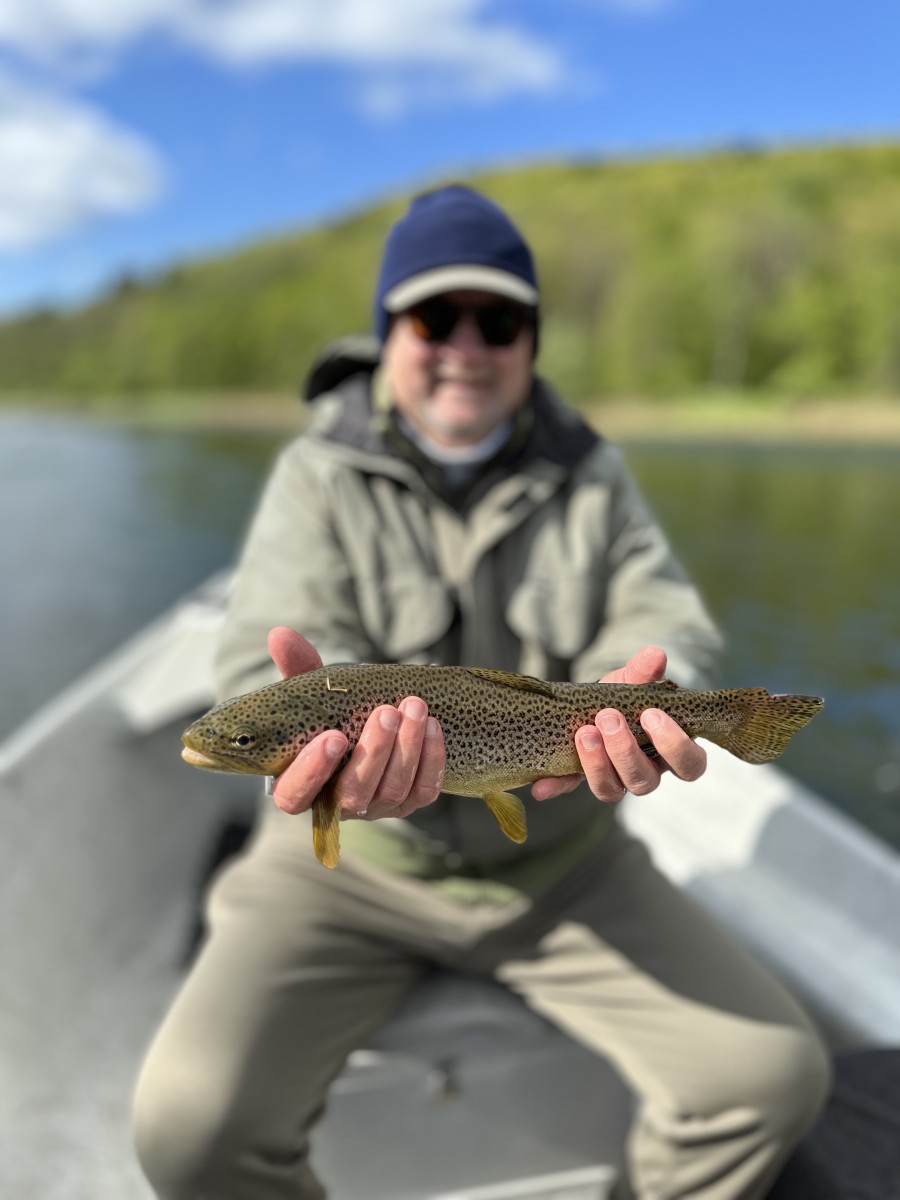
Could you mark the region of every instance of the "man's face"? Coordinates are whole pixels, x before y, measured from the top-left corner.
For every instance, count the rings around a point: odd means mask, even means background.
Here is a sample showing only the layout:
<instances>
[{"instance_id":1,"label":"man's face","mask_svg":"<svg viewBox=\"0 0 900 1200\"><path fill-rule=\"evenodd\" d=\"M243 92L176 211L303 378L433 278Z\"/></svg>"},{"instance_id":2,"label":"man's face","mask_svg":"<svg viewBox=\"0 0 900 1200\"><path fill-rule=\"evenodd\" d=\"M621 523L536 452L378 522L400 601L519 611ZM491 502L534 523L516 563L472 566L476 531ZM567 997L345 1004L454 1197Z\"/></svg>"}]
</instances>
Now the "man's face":
<instances>
[{"instance_id":1,"label":"man's face","mask_svg":"<svg viewBox=\"0 0 900 1200\"><path fill-rule=\"evenodd\" d=\"M459 448L479 442L523 404L531 389L534 329L530 321L517 321L516 314L523 311L512 302L493 294L477 291L453 291L412 307L394 318L384 346L382 362L396 407L416 428L440 444ZM499 336L505 339L514 334L509 344L488 344ZM479 325L479 319L487 326L487 340Z\"/></svg>"}]
</instances>

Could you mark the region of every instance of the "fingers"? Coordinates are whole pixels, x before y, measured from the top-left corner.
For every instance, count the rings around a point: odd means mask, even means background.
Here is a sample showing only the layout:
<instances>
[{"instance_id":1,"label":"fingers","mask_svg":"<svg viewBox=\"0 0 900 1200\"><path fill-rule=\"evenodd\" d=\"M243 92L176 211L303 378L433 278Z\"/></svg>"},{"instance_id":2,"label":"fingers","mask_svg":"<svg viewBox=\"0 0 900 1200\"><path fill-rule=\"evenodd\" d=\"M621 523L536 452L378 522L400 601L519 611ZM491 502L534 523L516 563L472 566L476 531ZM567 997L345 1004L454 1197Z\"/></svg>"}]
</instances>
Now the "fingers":
<instances>
[{"instance_id":1,"label":"fingers","mask_svg":"<svg viewBox=\"0 0 900 1200\"><path fill-rule=\"evenodd\" d=\"M582 728L576 735L576 743L582 767L591 790L604 802L617 802L628 792L638 795L648 794L658 787L663 771L669 769L682 780L694 780L702 774L706 765L706 752L690 739L675 721L659 710L649 709L640 716L641 724L660 757L649 759L638 744L623 716L615 710L607 709L597 714L594 725ZM657 646L646 646L634 654L623 667L604 676L603 682L636 684L654 682L664 678L667 662L665 651Z\"/></svg>"},{"instance_id":2,"label":"fingers","mask_svg":"<svg viewBox=\"0 0 900 1200\"><path fill-rule=\"evenodd\" d=\"M445 746L441 726L435 718L429 716L426 720L425 733L422 750L411 787L405 800L392 815L402 817L434 801L440 793L443 786L446 761Z\"/></svg>"},{"instance_id":3,"label":"fingers","mask_svg":"<svg viewBox=\"0 0 900 1200\"><path fill-rule=\"evenodd\" d=\"M308 640L298 633L286 627L276 627L270 631L267 641L269 653L284 678L288 678L322 666L322 661L317 651Z\"/></svg>"},{"instance_id":4,"label":"fingers","mask_svg":"<svg viewBox=\"0 0 900 1200\"><path fill-rule=\"evenodd\" d=\"M548 777L536 780L532 787L532 795L534 799L540 801L552 798L573 791L582 781L584 776L577 774L558 777Z\"/></svg>"},{"instance_id":5,"label":"fingers","mask_svg":"<svg viewBox=\"0 0 900 1200\"><path fill-rule=\"evenodd\" d=\"M445 769L445 746L439 723L428 714L426 705L420 698L409 697L396 708L386 705L375 709L368 719L358 742L336 780L334 792L343 816L373 819L389 816L404 816L434 801L440 793ZM313 739L276 781L273 791L275 803L285 811L294 814L306 811L335 770L349 746L347 738L336 731L328 731Z\"/></svg>"},{"instance_id":6,"label":"fingers","mask_svg":"<svg viewBox=\"0 0 900 1200\"><path fill-rule=\"evenodd\" d=\"M340 808L349 816L365 817L371 820L387 817L402 817L435 800L440 793L445 767L444 741L438 722L428 716L427 707L421 699L410 696L397 707L383 706L372 713L347 766L339 778L336 791Z\"/></svg>"},{"instance_id":7,"label":"fingers","mask_svg":"<svg viewBox=\"0 0 900 1200\"><path fill-rule=\"evenodd\" d=\"M648 794L658 787L664 770L668 769L680 779L693 781L703 774L706 764L706 752L689 738L674 720L660 710L648 709L641 716L641 724L659 754L659 759L651 760L639 746L624 717L617 710L607 709L598 713L593 726L585 726L576 733L576 745L587 782L596 796L604 802L618 802L627 791L638 796Z\"/></svg>"},{"instance_id":8,"label":"fingers","mask_svg":"<svg viewBox=\"0 0 900 1200\"><path fill-rule=\"evenodd\" d=\"M418 768L424 744L428 712L425 703L419 698L411 697L402 701L396 710L389 710L390 717L397 712L396 736L380 780L376 779L373 799L388 807L397 807L407 799Z\"/></svg>"},{"instance_id":9,"label":"fingers","mask_svg":"<svg viewBox=\"0 0 900 1200\"><path fill-rule=\"evenodd\" d=\"M273 790L273 799L277 806L287 813L296 814L306 811L332 775L349 745L347 737L337 731L327 731L312 739L285 771L276 779Z\"/></svg>"},{"instance_id":10,"label":"fingers","mask_svg":"<svg viewBox=\"0 0 900 1200\"><path fill-rule=\"evenodd\" d=\"M658 786L660 772L639 748L622 715L615 710L607 709L598 713L594 725L581 728L576 735L576 745L587 782L593 792L603 802L616 802L620 800L628 789L638 794L646 794Z\"/></svg>"},{"instance_id":11,"label":"fingers","mask_svg":"<svg viewBox=\"0 0 900 1200\"><path fill-rule=\"evenodd\" d=\"M688 736L671 716L657 709L648 709L640 716L641 725L658 751L663 764L678 778L684 781L692 781L701 777L706 770L707 760L706 751Z\"/></svg>"},{"instance_id":12,"label":"fingers","mask_svg":"<svg viewBox=\"0 0 900 1200\"><path fill-rule=\"evenodd\" d=\"M337 782L336 793L341 810L348 815L373 819L388 816L404 816L435 799L439 793L444 771L444 746L438 723L428 716L427 707L421 699L410 696L397 707L383 706L375 710L368 720L356 748Z\"/></svg>"},{"instance_id":13,"label":"fingers","mask_svg":"<svg viewBox=\"0 0 900 1200\"><path fill-rule=\"evenodd\" d=\"M638 795L649 793L658 787L663 772L668 769L683 780L694 780L702 774L706 765L706 752L694 743L674 721L659 710L646 710L641 717L641 723L658 753L658 758L651 760L638 744L623 716L616 710L609 709L597 714L594 725L582 728L576 735L576 745L584 776L595 795L604 802L619 802L628 791ZM637 684L659 681L665 677L667 655L661 647L650 645L636 652L624 666L604 676L602 682ZM581 781L581 776L571 775L555 779L540 779L532 786L532 795L537 800L545 800L573 790Z\"/></svg>"}]
</instances>

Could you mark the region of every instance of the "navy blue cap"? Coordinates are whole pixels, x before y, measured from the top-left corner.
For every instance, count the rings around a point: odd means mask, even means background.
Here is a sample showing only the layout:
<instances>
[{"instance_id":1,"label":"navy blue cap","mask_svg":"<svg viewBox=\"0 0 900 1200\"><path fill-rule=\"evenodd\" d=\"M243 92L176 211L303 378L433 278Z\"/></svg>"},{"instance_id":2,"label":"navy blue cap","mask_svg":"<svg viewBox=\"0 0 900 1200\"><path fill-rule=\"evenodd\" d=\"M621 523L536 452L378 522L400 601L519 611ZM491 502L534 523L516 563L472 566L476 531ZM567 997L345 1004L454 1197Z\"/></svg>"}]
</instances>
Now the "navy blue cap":
<instances>
[{"instance_id":1,"label":"navy blue cap","mask_svg":"<svg viewBox=\"0 0 900 1200\"><path fill-rule=\"evenodd\" d=\"M450 290L481 290L513 299L536 308L539 298L537 280L531 253L522 235L500 207L469 187L451 184L414 197L406 214L393 226L387 238L377 285L374 306L374 329L383 342L387 333L389 314L400 312L423 300Z\"/></svg>"}]
</instances>

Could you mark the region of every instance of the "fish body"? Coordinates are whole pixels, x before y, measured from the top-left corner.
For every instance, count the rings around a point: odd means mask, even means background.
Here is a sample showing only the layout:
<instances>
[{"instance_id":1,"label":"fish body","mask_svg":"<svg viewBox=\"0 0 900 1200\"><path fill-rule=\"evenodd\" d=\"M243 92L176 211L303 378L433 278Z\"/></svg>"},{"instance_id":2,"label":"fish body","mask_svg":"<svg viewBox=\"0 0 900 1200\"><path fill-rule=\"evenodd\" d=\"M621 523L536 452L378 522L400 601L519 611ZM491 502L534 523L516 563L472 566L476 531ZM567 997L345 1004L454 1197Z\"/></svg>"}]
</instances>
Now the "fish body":
<instances>
[{"instance_id":1,"label":"fish body","mask_svg":"<svg viewBox=\"0 0 900 1200\"><path fill-rule=\"evenodd\" d=\"M551 682L494 669L400 664L338 664L307 672L217 705L183 734L183 757L195 767L272 776L282 772L313 737L330 728L346 734L352 751L372 710L383 704L396 705L407 696L419 696L442 727L446 751L445 792L482 798L507 835L520 842L526 839L522 802L507 791L538 779L581 772L574 738L578 728L591 723L602 708L620 710L642 748L652 756L656 752L638 720L645 709L658 708L671 715L691 738L706 737L746 762L764 763L782 754L792 735L822 709L823 701L815 696L770 695L762 688L701 691L683 689L669 681L641 684ZM312 805L316 855L328 866L336 865L339 853L339 812L328 787Z\"/></svg>"}]
</instances>

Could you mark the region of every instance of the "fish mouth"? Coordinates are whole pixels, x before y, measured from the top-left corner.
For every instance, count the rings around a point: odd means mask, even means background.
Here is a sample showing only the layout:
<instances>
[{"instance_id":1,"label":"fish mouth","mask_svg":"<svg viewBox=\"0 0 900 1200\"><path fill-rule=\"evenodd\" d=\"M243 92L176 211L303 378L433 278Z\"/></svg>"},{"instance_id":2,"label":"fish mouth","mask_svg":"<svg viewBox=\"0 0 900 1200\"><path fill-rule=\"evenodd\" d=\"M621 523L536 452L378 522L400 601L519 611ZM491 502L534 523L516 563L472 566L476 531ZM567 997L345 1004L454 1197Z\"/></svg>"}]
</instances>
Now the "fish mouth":
<instances>
[{"instance_id":1,"label":"fish mouth","mask_svg":"<svg viewBox=\"0 0 900 1200\"><path fill-rule=\"evenodd\" d=\"M223 769L224 764L219 760L211 757L187 745L182 749L181 756L183 760L193 766L208 769Z\"/></svg>"},{"instance_id":2,"label":"fish mouth","mask_svg":"<svg viewBox=\"0 0 900 1200\"><path fill-rule=\"evenodd\" d=\"M278 774L268 768L238 756L225 755L217 756L208 754L185 743L180 755L184 761L195 767L231 774L235 773L255 775Z\"/></svg>"}]
</instances>

